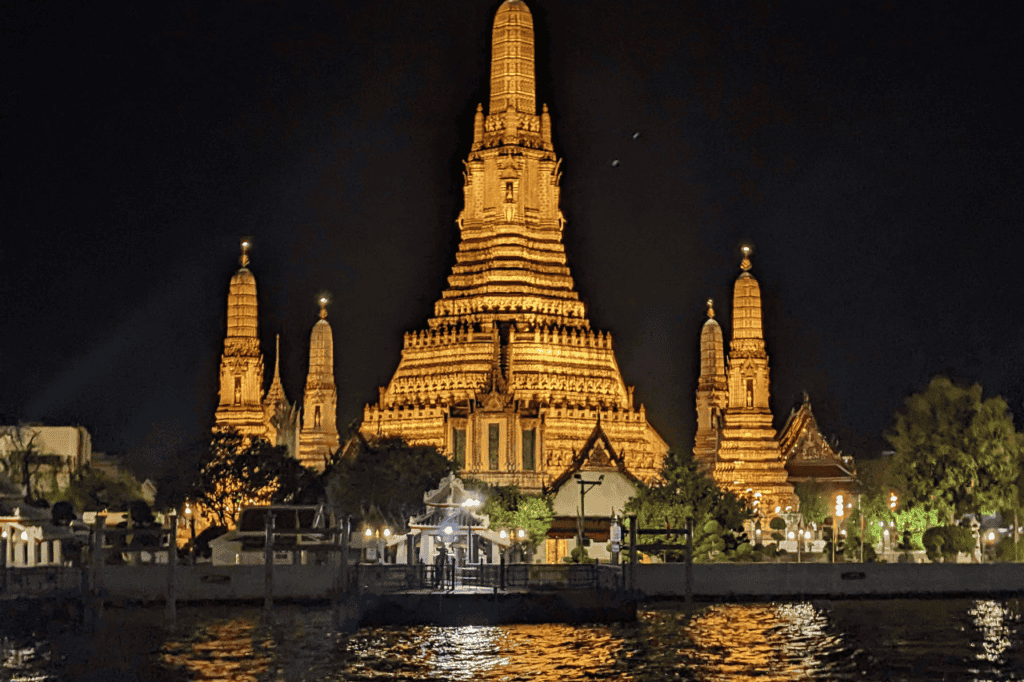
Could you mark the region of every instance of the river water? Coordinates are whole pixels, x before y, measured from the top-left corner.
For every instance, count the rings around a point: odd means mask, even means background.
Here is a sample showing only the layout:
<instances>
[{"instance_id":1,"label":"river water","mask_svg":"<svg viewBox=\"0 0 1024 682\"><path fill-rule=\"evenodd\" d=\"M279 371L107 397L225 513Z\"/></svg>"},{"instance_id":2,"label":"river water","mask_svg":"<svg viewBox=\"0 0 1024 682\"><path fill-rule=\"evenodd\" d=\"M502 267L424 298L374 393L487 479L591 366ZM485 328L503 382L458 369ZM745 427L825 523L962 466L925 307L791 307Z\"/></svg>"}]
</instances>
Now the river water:
<instances>
[{"instance_id":1,"label":"river water","mask_svg":"<svg viewBox=\"0 0 1024 682\"><path fill-rule=\"evenodd\" d=\"M692 608L643 608L636 623L605 625L532 625L452 627L374 627L347 634L333 632L330 608L278 605L270 618L262 618L259 608L218 607L180 607L175 625L165 626L161 607L108 609L97 629L88 635L54 622L39 625L36 632L12 632L2 624L0 680L224 680L558 680L902 680L913 681L1024 680L1024 600L862 600L748 604L706 604Z\"/></svg>"}]
</instances>

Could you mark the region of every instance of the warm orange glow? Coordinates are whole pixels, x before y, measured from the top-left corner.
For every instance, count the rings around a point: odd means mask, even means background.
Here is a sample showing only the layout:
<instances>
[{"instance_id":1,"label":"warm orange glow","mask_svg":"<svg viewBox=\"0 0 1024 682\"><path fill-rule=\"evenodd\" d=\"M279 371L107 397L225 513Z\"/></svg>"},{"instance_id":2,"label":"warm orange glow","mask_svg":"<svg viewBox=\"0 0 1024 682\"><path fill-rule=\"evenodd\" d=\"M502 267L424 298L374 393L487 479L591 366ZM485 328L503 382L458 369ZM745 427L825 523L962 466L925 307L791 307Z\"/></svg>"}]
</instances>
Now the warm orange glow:
<instances>
[{"instance_id":1,"label":"warm orange glow","mask_svg":"<svg viewBox=\"0 0 1024 682\"><path fill-rule=\"evenodd\" d=\"M465 474L493 485L515 485L524 492L537 493L570 466L574 454L586 443L598 419L631 473L644 480L657 480L668 446L646 420L646 413L621 375L610 335L592 329L570 272L562 238L566 220L560 209L560 162L552 145L551 115L543 105L538 113L534 80L532 15L524 2L505 2L496 13L492 41L490 107L480 106L474 118L470 153L464 164L463 208L456 220L461 239L447 289L443 291L425 328L405 334L401 359L389 384L380 388L379 400L365 408L360 429L364 436L399 435L412 443L439 446L448 456L464 458Z\"/></svg>"}]
</instances>

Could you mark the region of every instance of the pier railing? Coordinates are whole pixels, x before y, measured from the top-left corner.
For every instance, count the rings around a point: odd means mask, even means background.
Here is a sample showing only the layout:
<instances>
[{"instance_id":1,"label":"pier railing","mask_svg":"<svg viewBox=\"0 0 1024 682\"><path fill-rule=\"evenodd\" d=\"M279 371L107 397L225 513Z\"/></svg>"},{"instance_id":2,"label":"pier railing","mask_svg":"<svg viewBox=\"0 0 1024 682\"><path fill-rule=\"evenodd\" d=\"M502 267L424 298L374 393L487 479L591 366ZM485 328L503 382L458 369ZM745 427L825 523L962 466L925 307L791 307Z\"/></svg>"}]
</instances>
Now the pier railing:
<instances>
[{"instance_id":1,"label":"pier railing","mask_svg":"<svg viewBox=\"0 0 1024 682\"><path fill-rule=\"evenodd\" d=\"M616 588L620 570L594 564L480 564L456 565L449 563L444 565L359 564L355 571L358 590L379 593L422 590L450 590L459 588L506 589L559 589Z\"/></svg>"}]
</instances>

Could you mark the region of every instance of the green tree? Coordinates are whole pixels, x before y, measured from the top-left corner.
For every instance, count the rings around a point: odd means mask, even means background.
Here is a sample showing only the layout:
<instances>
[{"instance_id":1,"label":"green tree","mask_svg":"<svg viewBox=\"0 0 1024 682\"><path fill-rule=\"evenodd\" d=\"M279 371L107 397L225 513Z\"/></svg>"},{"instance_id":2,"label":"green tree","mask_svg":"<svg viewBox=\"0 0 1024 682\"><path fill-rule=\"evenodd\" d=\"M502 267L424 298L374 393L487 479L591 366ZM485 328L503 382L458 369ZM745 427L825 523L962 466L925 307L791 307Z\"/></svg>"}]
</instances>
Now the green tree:
<instances>
[{"instance_id":1,"label":"green tree","mask_svg":"<svg viewBox=\"0 0 1024 682\"><path fill-rule=\"evenodd\" d=\"M352 454L336 458L324 477L327 498L330 505L337 513L359 519L385 523L398 532L404 532L409 517L424 511L423 496L425 492L436 487L439 481L455 468L455 464L433 446L411 445L399 437L387 437L367 441L360 438Z\"/></svg>"},{"instance_id":2,"label":"green tree","mask_svg":"<svg viewBox=\"0 0 1024 682\"><path fill-rule=\"evenodd\" d=\"M491 486L480 480L466 480L466 489L478 492L485 501L481 512L489 516L489 528L494 529L505 529L515 532L521 529L527 532L524 553L527 557L532 556L536 549L545 539L553 520L553 512L550 499L522 493L516 486Z\"/></svg>"},{"instance_id":3,"label":"green tree","mask_svg":"<svg viewBox=\"0 0 1024 682\"><path fill-rule=\"evenodd\" d=\"M800 502L800 511L805 523L820 526L833 512L824 488L818 484L811 482L800 482L793 486Z\"/></svg>"},{"instance_id":4,"label":"green tree","mask_svg":"<svg viewBox=\"0 0 1024 682\"><path fill-rule=\"evenodd\" d=\"M665 458L662 473L663 483L651 485L639 484L637 493L627 504L625 510L628 514L636 513L640 528L685 528L686 520L692 518L694 522L694 562L712 561L721 554L738 549L743 543L743 522L750 517L750 513L742 501L732 493L720 489L711 478L701 472L697 463L689 452L678 454L671 451ZM666 552L666 559L675 561L682 560L684 552L679 551ZM665 536L644 536L647 543L664 542ZM681 536L671 540L682 543L686 540Z\"/></svg>"},{"instance_id":5,"label":"green tree","mask_svg":"<svg viewBox=\"0 0 1024 682\"><path fill-rule=\"evenodd\" d=\"M923 533L922 541L928 557L932 562L955 562L958 554L971 552L975 545L974 539L970 529L963 527L951 525L947 526L938 526L930 528Z\"/></svg>"},{"instance_id":6,"label":"green tree","mask_svg":"<svg viewBox=\"0 0 1024 682\"><path fill-rule=\"evenodd\" d=\"M982 400L982 387L976 384L966 389L954 385L949 379L940 376L933 379L926 390L906 399L904 409L895 415L895 424L885 437L895 450L891 471L893 487L901 491L901 506L908 508L920 507L940 513L950 522L967 513L993 512L1010 503L1015 493L1019 442L1005 401L999 397Z\"/></svg>"},{"instance_id":7,"label":"green tree","mask_svg":"<svg viewBox=\"0 0 1024 682\"><path fill-rule=\"evenodd\" d=\"M192 463L187 469L195 473L168 486L168 491L159 499L162 504L175 507L187 500L194 505L205 522L232 529L239 513L244 506L294 502L300 491L314 482L318 475L287 454L286 448L271 446L266 440L256 439L249 442L236 432L221 432L213 435L210 440L192 447L181 459Z\"/></svg>"},{"instance_id":8,"label":"green tree","mask_svg":"<svg viewBox=\"0 0 1024 682\"><path fill-rule=\"evenodd\" d=\"M78 512L93 511L114 511L127 510L132 502L144 499L142 485L130 474L124 471L113 477L98 469L85 465L71 474L69 486L54 496L54 503L67 502Z\"/></svg>"}]
</instances>

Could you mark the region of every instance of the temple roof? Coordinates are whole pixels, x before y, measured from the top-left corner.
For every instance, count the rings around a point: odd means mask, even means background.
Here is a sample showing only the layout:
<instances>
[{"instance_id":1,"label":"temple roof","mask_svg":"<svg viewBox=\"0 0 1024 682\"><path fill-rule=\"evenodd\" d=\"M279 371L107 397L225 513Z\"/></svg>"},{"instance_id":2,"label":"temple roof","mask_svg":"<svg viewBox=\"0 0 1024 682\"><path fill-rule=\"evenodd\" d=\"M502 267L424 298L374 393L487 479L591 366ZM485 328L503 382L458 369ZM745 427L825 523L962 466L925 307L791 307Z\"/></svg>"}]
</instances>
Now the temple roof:
<instances>
[{"instance_id":1,"label":"temple roof","mask_svg":"<svg viewBox=\"0 0 1024 682\"><path fill-rule=\"evenodd\" d=\"M430 507L462 507L468 500L480 500L480 494L475 491L466 491L462 480L455 476L455 472L450 472L447 476L441 479L438 488L424 493L424 504Z\"/></svg>"},{"instance_id":2,"label":"temple roof","mask_svg":"<svg viewBox=\"0 0 1024 682\"><path fill-rule=\"evenodd\" d=\"M569 467L549 485L549 490L557 490L569 480L576 473L582 471L612 471L621 473L634 483L640 482L626 467L624 453L616 453L609 439L601 425L599 418L592 432L579 452L575 454Z\"/></svg>"},{"instance_id":3,"label":"temple roof","mask_svg":"<svg viewBox=\"0 0 1024 682\"><path fill-rule=\"evenodd\" d=\"M856 481L856 472L851 458L845 458L840 454L835 452L821 433L811 409L809 398L805 392L801 405L792 410L779 436L780 448L790 479L800 480L813 479L821 481L828 480Z\"/></svg>"}]
</instances>

